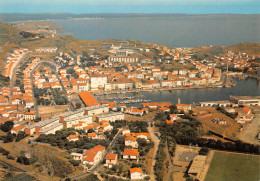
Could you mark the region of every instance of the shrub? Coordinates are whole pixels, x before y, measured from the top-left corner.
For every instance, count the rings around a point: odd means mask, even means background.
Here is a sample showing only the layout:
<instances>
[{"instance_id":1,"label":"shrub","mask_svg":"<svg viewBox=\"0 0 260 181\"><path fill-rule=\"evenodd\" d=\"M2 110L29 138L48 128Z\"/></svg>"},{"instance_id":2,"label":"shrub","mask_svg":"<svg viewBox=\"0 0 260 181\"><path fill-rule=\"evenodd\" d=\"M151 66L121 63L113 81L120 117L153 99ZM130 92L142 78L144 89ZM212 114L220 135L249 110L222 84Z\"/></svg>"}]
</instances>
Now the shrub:
<instances>
[{"instance_id":1,"label":"shrub","mask_svg":"<svg viewBox=\"0 0 260 181\"><path fill-rule=\"evenodd\" d=\"M207 154L209 150L207 147L202 147L199 152L199 155L207 155Z\"/></svg>"},{"instance_id":2,"label":"shrub","mask_svg":"<svg viewBox=\"0 0 260 181\"><path fill-rule=\"evenodd\" d=\"M9 159L10 159L14 160L15 158L10 154L8 154L6 158Z\"/></svg>"}]
</instances>

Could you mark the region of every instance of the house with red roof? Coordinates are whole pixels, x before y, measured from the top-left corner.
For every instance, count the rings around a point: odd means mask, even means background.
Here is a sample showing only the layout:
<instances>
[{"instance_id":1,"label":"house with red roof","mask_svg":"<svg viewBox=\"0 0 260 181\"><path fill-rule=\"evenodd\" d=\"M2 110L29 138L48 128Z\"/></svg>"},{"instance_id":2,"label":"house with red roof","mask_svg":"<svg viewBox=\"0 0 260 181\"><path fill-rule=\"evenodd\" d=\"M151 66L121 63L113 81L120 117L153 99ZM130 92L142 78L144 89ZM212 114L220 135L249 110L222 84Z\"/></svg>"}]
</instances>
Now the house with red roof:
<instances>
[{"instance_id":1,"label":"house with red roof","mask_svg":"<svg viewBox=\"0 0 260 181\"><path fill-rule=\"evenodd\" d=\"M94 133L90 133L86 134L88 135L88 138L92 139L96 139L97 137L97 133L93 132Z\"/></svg>"},{"instance_id":2,"label":"house with red roof","mask_svg":"<svg viewBox=\"0 0 260 181\"><path fill-rule=\"evenodd\" d=\"M179 111L183 110L185 112L189 112L187 111L191 110L191 105L189 104L176 104L177 108Z\"/></svg>"},{"instance_id":3,"label":"house with red roof","mask_svg":"<svg viewBox=\"0 0 260 181\"><path fill-rule=\"evenodd\" d=\"M254 115L254 113L253 115L251 109L247 107L242 107L244 108L240 108L238 111L238 114L236 119L235 119L238 123L243 124L244 124L248 121L251 121L253 119Z\"/></svg>"},{"instance_id":4,"label":"house with red roof","mask_svg":"<svg viewBox=\"0 0 260 181\"><path fill-rule=\"evenodd\" d=\"M130 133L130 130L128 129L123 129L122 134L123 135L127 134L125 133Z\"/></svg>"},{"instance_id":5,"label":"house with red roof","mask_svg":"<svg viewBox=\"0 0 260 181\"><path fill-rule=\"evenodd\" d=\"M12 133L18 134L19 131L24 131L25 127L25 125L19 125L17 126L16 126L11 129L11 133L14 134Z\"/></svg>"},{"instance_id":6,"label":"house with red roof","mask_svg":"<svg viewBox=\"0 0 260 181\"><path fill-rule=\"evenodd\" d=\"M125 148L123 154L123 159L137 160L138 163L139 160L139 154L138 149L131 149Z\"/></svg>"},{"instance_id":7,"label":"house with red roof","mask_svg":"<svg viewBox=\"0 0 260 181\"><path fill-rule=\"evenodd\" d=\"M111 167L116 164L118 159L118 155L113 153L108 153L105 158L106 161L104 165L109 168L113 168Z\"/></svg>"},{"instance_id":8,"label":"house with red roof","mask_svg":"<svg viewBox=\"0 0 260 181\"><path fill-rule=\"evenodd\" d=\"M136 138L132 136L129 136L125 137L125 146L131 146L133 148L137 148L138 146L137 138Z\"/></svg>"},{"instance_id":9,"label":"house with red roof","mask_svg":"<svg viewBox=\"0 0 260 181\"><path fill-rule=\"evenodd\" d=\"M144 177L142 169L135 167L133 168L131 168L130 171L130 178L134 180L142 180Z\"/></svg>"},{"instance_id":10,"label":"house with red roof","mask_svg":"<svg viewBox=\"0 0 260 181\"><path fill-rule=\"evenodd\" d=\"M68 141L78 141L79 140L78 135L79 134L75 134L73 135L69 135L67 138Z\"/></svg>"},{"instance_id":11,"label":"house with red roof","mask_svg":"<svg viewBox=\"0 0 260 181\"><path fill-rule=\"evenodd\" d=\"M95 165L100 161L101 161L103 156L105 152L105 147L100 145L99 145L95 146L95 147L88 150L84 150L83 155L83 164L86 165L86 164Z\"/></svg>"},{"instance_id":12,"label":"house with red roof","mask_svg":"<svg viewBox=\"0 0 260 181\"><path fill-rule=\"evenodd\" d=\"M148 137L151 135L148 133L127 133L125 134L127 138L127 136L132 136L138 138L142 138L148 140Z\"/></svg>"},{"instance_id":13,"label":"house with red roof","mask_svg":"<svg viewBox=\"0 0 260 181\"><path fill-rule=\"evenodd\" d=\"M89 129L90 130L95 128L91 125L83 127L83 131L87 133Z\"/></svg>"}]
</instances>

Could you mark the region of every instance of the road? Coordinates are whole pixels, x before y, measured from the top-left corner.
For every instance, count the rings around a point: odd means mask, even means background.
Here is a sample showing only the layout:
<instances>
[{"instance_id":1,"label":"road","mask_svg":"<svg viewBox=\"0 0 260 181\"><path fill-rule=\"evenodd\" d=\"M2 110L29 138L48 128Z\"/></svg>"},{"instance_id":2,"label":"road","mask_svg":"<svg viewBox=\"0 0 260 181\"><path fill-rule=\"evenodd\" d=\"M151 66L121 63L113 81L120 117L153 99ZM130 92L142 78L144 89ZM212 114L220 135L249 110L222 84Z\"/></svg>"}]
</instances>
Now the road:
<instances>
[{"instance_id":1,"label":"road","mask_svg":"<svg viewBox=\"0 0 260 181\"><path fill-rule=\"evenodd\" d=\"M243 129L240 133L239 135L239 139L240 139L245 142L253 144L257 144L260 145L260 143L258 139L256 139L257 134L260 132L260 110L256 110L258 111L255 111L255 116L252 121L252 123L249 123L245 125Z\"/></svg>"},{"instance_id":2,"label":"road","mask_svg":"<svg viewBox=\"0 0 260 181\"><path fill-rule=\"evenodd\" d=\"M12 88L14 87L16 78L16 73L18 65L25 59L27 53L23 53L22 57L20 59L16 64L12 71L10 79L10 89L9 100L9 104L11 104L12 96Z\"/></svg>"},{"instance_id":3,"label":"road","mask_svg":"<svg viewBox=\"0 0 260 181\"><path fill-rule=\"evenodd\" d=\"M156 159L155 159L157 152L160 140L158 138L154 133L154 132L151 126L149 125L153 123L148 123L149 126L148 129L149 132L152 140L154 142L154 146L155 148L152 160L151 170L150 174L151 172L150 176L151 180L154 181L156 180L156 178L154 174L154 166L156 162Z\"/></svg>"},{"instance_id":4,"label":"road","mask_svg":"<svg viewBox=\"0 0 260 181\"><path fill-rule=\"evenodd\" d=\"M88 171L90 172L82 173L81 173L72 177L69 178L72 180L74 180L82 178L87 176L95 172L96 172L101 169L103 165L103 161L105 160L105 157L110 150L110 148L113 148L116 141L121 134L122 133L122 129L120 130L119 130L117 134L115 136L111 143L110 143L103 156L103 157L95 167L90 170Z\"/></svg>"}]
</instances>

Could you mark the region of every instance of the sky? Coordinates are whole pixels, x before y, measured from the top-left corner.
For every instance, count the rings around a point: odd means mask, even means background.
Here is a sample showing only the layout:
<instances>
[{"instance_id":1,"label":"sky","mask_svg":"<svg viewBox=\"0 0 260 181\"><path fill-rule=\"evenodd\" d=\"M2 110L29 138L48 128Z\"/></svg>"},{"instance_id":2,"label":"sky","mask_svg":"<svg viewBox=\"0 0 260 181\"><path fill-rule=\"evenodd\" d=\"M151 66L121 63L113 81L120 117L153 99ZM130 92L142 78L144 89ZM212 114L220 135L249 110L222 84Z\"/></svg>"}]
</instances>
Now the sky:
<instances>
[{"instance_id":1,"label":"sky","mask_svg":"<svg viewBox=\"0 0 260 181\"><path fill-rule=\"evenodd\" d=\"M260 0L0 0L0 13L73 13L77 14L86 13L176 13L199 14L260 14Z\"/></svg>"}]
</instances>

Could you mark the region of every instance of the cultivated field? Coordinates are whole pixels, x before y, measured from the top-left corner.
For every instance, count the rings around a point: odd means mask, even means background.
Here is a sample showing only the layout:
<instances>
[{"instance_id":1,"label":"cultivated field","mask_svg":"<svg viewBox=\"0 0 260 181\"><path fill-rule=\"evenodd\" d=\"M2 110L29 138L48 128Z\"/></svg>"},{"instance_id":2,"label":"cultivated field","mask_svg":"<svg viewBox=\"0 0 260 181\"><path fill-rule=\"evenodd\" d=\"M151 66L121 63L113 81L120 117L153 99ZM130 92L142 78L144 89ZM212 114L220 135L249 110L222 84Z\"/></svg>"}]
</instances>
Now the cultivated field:
<instances>
[{"instance_id":1,"label":"cultivated field","mask_svg":"<svg viewBox=\"0 0 260 181\"><path fill-rule=\"evenodd\" d=\"M213 158L207 175L205 180L208 181L259 181L260 173L259 171L260 167L260 156L242 154L221 152L216 151Z\"/></svg>"}]
</instances>

